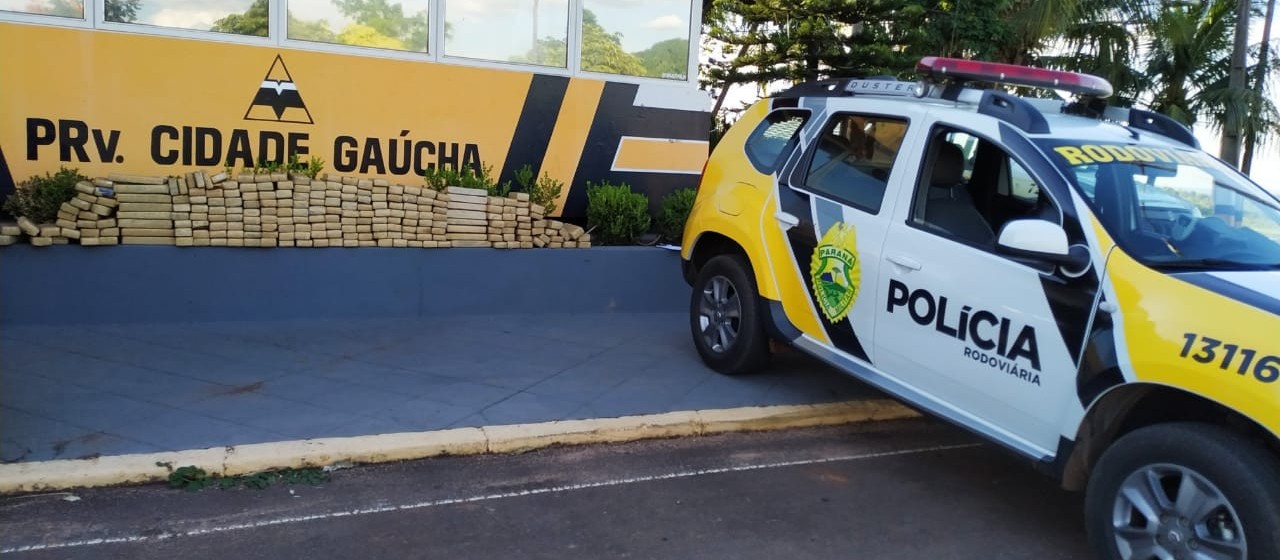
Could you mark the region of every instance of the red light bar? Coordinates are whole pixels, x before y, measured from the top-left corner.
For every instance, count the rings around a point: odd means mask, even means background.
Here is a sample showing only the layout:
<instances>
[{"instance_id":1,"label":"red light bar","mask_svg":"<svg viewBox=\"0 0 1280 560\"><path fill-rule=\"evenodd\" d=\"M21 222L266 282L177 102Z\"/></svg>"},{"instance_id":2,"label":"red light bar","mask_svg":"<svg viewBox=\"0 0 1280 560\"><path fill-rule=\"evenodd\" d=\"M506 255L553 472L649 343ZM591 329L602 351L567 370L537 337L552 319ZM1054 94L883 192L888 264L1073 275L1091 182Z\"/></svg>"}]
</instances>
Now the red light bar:
<instances>
[{"instance_id":1,"label":"red light bar","mask_svg":"<svg viewBox=\"0 0 1280 560\"><path fill-rule=\"evenodd\" d=\"M1109 97L1113 92L1113 86L1103 78L1087 74L1044 69L1008 64L929 56L921 59L917 66L917 70L935 78L947 77L957 79L989 82L1032 87L1064 90L1077 94L1102 98Z\"/></svg>"}]
</instances>

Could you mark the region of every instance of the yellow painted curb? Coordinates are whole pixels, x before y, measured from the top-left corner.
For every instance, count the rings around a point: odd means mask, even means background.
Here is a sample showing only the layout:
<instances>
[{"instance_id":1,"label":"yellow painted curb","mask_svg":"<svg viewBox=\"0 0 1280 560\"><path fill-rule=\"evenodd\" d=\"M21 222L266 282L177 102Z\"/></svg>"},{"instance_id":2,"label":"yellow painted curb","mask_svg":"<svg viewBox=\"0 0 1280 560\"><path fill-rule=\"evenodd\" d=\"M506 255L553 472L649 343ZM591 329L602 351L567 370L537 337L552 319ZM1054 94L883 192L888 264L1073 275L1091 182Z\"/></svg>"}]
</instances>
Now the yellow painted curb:
<instances>
[{"instance_id":1,"label":"yellow painted curb","mask_svg":"<svg viewBox=\"0 0 1280 560\"><path fill-rule=\"evenodd\" d=\"M887 398L812 405L790 405L692 411L622 417L469 428L434 431L288 441L171 452L110 456L81 460L63 460L0 464L0 494L46 491L160 481L167 478L170 468L193 465L219 477L287 468L321 467L338 463L379 463L449 455L522 452L551 446L626 442L647 439L703 435L739 431L763 431L917 417L917 412Z\"/></svg>"}]
</instances>

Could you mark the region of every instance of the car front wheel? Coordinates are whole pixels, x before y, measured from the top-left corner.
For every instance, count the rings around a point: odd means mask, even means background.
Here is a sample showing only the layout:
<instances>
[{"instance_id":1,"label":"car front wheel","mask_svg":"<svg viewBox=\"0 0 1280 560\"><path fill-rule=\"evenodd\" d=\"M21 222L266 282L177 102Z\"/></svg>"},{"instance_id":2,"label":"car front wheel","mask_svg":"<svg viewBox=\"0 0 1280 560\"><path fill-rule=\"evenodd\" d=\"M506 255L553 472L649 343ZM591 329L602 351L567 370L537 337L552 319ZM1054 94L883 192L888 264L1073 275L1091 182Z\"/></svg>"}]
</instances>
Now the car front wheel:
<instances>
[{"instance_id":1,"label":"car front wheel","mask_svg":"<svg viewBox=\"0 0 1280 560\"><path fill-rule=\"evenodd\" d=\"M1280 462L1257 443L1222 427L1192 423L1169 423L1142 428L1120 438L1103 455L1090 476L1086 499L1086 523L1091 544L1099 558L1131 560L1197 560L1224 559L1253 560L1280 559Z\"/></svg>"}]
</instances>

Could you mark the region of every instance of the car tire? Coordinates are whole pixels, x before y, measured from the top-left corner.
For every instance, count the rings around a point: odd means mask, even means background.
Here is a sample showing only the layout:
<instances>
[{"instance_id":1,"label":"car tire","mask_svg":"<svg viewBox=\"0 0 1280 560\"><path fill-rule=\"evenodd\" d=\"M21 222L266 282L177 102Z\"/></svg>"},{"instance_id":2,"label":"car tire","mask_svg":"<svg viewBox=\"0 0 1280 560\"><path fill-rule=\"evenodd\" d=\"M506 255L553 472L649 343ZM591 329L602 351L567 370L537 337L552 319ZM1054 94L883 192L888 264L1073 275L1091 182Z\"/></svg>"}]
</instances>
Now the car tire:
<instances>
[{"instance_id":1,"label":"car tire","mask_svg":"<svg viewBox=\"0 0 1280 560\"><path fill-rule=\"evenodd\" d=\"M1190 423L1167 423L1138 429L1117 440L1101 457L1090 476L1085 503L1086 525L1090 543L1098 558L1109 560L1146 560L1150 558L1209 558L1217 556L1198 554L1218 550L1234 550L1246 559L1267 560L1280 558L1280 470L1280 461L1260 444L1228 429L1208 424ZM1211 507L1191 507L1197 500L1191 498L1206 498L1199 503L1219 505ZM1184 496L1185 507L1178 502Z\"/></svg>"},{"instance_id":2,"label":"car tire","mask_svg":"<svg viewBox=\"0 0 1280 560\"><path fill-rule=\"evenodd\" d=\"M764 368L771 357L768 340L759 306L758 292L750 267L745 259L737 255L720 255L709 260L698 272L693 287L690 306L690 326L695 346L703 362L712 369L727 375L740 375L754 372Z\"/></svg>"}]
</instances>

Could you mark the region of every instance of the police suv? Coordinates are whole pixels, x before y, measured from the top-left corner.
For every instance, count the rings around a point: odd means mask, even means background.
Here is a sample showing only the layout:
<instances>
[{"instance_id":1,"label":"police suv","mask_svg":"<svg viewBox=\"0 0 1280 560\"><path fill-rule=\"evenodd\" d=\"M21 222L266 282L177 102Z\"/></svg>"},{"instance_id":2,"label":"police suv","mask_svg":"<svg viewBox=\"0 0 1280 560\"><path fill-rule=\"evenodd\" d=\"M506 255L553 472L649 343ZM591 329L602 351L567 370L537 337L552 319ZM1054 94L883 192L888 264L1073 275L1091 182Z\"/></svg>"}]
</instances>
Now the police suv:
<instances>
[{"instance_id":1,"label":"police suv","mask_svg":"<svg viewBox=\"0 0 1280 560\"><path fill-rule=\"evenodd\" d=\"M926 79L918 83L845 79L804 83L750 108L726 134L709 159L683 241L684 274L693 286L690 314L693 341L706 365L725 374L745 373L767 363L770 339L786 342L917 407L1032 459L1069 489L1086 489L1086 521L1092 546L1101 558L1149 559L1216 558L1280 560L1280 200L1202 150L1188 129L1159 113L1105 106L1112 86L1096 76L929 56L918 64ZM1022 98L979 83L1053 89L1067 100Z\"/></svg>"}]
</instances>

